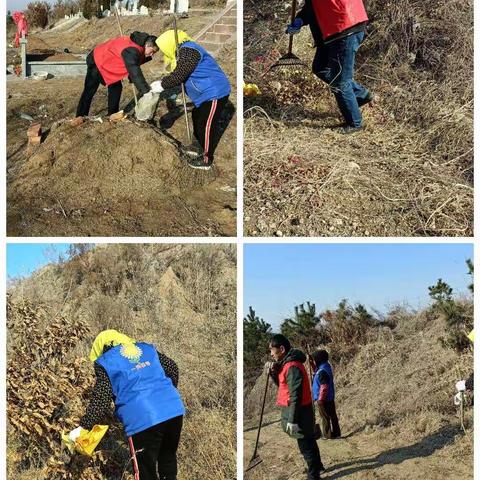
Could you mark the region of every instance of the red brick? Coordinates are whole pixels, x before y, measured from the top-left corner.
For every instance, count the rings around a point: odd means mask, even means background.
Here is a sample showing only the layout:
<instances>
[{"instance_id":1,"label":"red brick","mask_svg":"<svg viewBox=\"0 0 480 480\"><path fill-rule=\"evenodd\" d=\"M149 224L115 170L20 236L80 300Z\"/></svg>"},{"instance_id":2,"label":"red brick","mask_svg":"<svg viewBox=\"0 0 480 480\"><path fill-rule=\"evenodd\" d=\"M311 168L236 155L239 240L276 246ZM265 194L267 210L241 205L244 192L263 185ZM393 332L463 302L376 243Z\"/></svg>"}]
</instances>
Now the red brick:
<instances>
[{"instance_id":1,"label":"red brick","mask_svg":"<svg viewBox=\"0 0 480 480\"><path fill-rule=\"evenodd\" d=\"M34 137L41 136L42 130L41 124L34 124L30 126L27 132L27 136L30 137Z\"/></svg>"}]
</instances>

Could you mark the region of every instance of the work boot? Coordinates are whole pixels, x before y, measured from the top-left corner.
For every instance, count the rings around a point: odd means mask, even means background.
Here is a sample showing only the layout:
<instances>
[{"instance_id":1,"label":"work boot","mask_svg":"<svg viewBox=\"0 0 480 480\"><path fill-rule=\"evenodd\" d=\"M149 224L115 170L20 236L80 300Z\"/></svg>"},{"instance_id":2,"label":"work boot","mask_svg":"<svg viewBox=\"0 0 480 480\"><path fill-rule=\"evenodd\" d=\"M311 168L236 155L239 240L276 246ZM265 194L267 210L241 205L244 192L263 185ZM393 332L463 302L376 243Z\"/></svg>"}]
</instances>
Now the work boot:
<instances>
[{"instance_id":1,"label":"work boot","mask_svg":"<svg viewBox=\"0 0 480 480\"><path fill-rule=\"evenodd\" d=\"M364 98L357 99L358 106L361 107L365 105L366 105L374 100L374 94L369 91L368 90L367 96Z\"/></svg>"},{"instance_id":2,"label":"work boot","mask_svg":"<svg viewBox=\"0 0 480 480\"><path fill-rule=\"evenodd\" d=\"M209 159L202 154L194 158L189 158L188 157L187 162L190 167L195 169L210 170L210 169L212 165L212 161L208 160Z\"/></svg>"},{"instance_id":3,"label":"work boot","mask_svg":"<svg viewBox=\"0 0 480 480\"><path fill-rule=\"evenodd\" d=\"M339 131L343 134L351 134L356 133L364 129L364 127L363 125L357 126L350 125L346 125Z\"/></svg>"}]
</instances>

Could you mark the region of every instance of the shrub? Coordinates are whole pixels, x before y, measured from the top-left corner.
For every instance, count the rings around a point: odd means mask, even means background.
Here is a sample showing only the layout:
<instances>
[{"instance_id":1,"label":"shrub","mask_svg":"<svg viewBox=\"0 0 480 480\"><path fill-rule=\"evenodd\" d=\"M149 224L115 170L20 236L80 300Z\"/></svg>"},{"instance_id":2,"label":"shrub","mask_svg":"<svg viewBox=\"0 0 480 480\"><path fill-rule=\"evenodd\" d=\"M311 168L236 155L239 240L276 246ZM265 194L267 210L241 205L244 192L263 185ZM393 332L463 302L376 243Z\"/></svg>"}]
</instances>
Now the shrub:
<instances>
[{"instance_id":1,"label":"shrub","mask_svg":"<svg viewBox=\"0 0 480 480\"><path fill-rule=\"evenodd\" d=\"M26 14L27 20L30 26L44 28L48 25L49 18L51 11L51 7L47 2L43 1L38 1L27 4Z\"/></svg>"}]
</instances>

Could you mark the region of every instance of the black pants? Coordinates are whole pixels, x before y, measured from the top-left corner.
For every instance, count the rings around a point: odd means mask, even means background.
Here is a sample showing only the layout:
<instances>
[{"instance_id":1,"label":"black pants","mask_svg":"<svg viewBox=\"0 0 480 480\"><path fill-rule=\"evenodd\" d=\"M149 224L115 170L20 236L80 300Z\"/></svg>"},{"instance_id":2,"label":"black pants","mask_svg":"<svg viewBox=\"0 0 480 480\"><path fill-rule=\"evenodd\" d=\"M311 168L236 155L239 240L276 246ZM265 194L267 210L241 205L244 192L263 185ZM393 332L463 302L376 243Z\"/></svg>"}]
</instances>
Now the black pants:
<instances>
[{"instance_id":1,"label":"black pants","mask_svg":"<svg viewBox=\"0 0 480 480\"><path fill-rule=\"evenodd\" d=\"M214 157L214 153L219 141L219 122L221 117L221 113L228 101L228 95L220 99L204 102L199 107L195 107L192 111L193 131L194 135L204 152L205 163L211 163Z\"/></svg>"},{"instance_id":2,"label":"black pants","mask_svg":"<svg viewBox=\"0 0 480 480\"><path fill-rule=\"evenodd\" d=\"M327 439L336 438L340 437L341 435L339 424L334 401L328 401L317 404L321 422L320 423L321 428L323 437Z\"/></svg>"},{"instance_id":3,"label":"black pants","mask_svg":"<svg viewBox=\"0 0 480 480\"><path fill-rule=\"evenodd\" d=\"M320 480L320 473L323 468L323 465L321 461L320 452L316 440L312 438L306 438L302 439L297 439L299 449L303 456L307 464L308 472L307 480Z\"/></svg>"},{"instance_id":4,"label":"black pants","mask_svg":"<svg viewBox=\"0 0 480 480\"><path fill-rule=\"evenodd\" d=\"M129 437L129 444L132 456L134 475L135 480L176 480L177 476L177 463L176 452L178 447L183 421L183 416L179 416L156 425L148 429Z\"/></svg>"},{"instance_id":5,"label":"black pants","mask_svg":"<svg viewBox=\"0 0 480 480\"><path fill-rule=\"evenodd\" d=\"M85 79L84 88L77 109L76 116L88 116L91 104L94 96L100 84L105 84L105 83L93 59L93 52L90 52L87 58L87 73ZM122 82L120 81L108 86L108 115L119 112L119 108L122 91Z\"/></svg>"}]
</instances>

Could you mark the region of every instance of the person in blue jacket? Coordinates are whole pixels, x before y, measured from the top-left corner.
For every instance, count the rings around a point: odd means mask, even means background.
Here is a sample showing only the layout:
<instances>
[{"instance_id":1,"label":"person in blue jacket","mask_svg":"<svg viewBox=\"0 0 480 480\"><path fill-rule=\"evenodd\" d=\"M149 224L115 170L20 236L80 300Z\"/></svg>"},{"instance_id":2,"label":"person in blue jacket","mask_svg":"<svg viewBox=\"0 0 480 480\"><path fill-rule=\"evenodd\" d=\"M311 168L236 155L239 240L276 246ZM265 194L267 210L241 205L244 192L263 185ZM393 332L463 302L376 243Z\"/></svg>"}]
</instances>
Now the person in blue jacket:
<instances>
[{"instance_id":1,"label":"person in blue jacket","mask_svg":"<svg viewBox=\"0 0 480 480\"><path fill-rule=\"evenodd\" d=\"M178 52L176 48L175 35L175 30L167 30L157 38L156 44L164 55L164 61L170 74L151 84L151 89L155 94L185 84L186 93L195 105L192 112L193 131L197 144L193 144L185 149L185 157L189 166L198 169L210 169L214 159L214 153L220 137L220 120L222 111L227 104L231 88L228 78L213 57L200 45L192 40L185 32L178 30Z\"/></svg>"},{"instance_id":2,"label":"person in blue jacket","mask_svg":"<svg viewBox=\"0 0 480 480\"><path fill-rule=\"evenodd\" d=\"M312 355L315 371L313 378L313 397L314 401L317 405L320 417L320 425L324 439L340 438L341 434L335 404L335 391L333 371L329 359L329 353L325 350L317 350Z\"/></svg>"},{"instance_id":3,"label":"person in blue jacket","mask_svg":"<svg viewBox=\"0 0 480 480\"><path fill-rule=\"evenodd\" d=\"M115 330L105 330L95 338L89 358L94 364L96 382L91 400L85 414L80 421L80 427L90 431L95 424L101 424L111 409L112 398L115 406L115 414L124 427L130 450L135 480L175 480L177 476L177 461L176 454L179 443L185 409L177 388L178 380L178 368L174 361L156 350L154 346L148 343L138 342Z\"/></svg>"}]
</instances>

